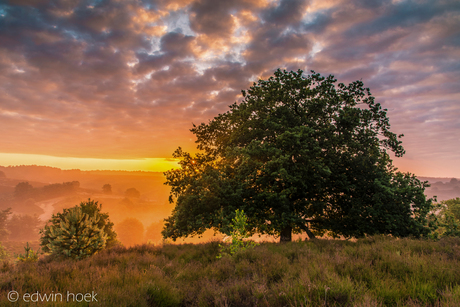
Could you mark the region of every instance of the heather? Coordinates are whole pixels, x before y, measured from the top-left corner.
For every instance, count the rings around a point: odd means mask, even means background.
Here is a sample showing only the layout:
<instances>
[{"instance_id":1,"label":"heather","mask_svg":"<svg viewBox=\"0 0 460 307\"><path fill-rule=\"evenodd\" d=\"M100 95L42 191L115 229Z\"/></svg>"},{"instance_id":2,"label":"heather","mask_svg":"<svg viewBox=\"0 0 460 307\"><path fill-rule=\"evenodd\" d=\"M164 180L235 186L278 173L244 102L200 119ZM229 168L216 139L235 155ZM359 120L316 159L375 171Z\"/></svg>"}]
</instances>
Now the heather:
<instances>
[{"instance_id":1,"label":"heather","mask_svg":"<svg viewBox=\"0 0 460 307\"><path fill-rule=\"evenodd\" d=\"M129 248L119 246L104 250L86 259L80 260L58 260L43 256L38 262L4 262L0 267L0 305L11 306L6 297L9 291L14 290L20 294L37 292L42 293L97 293L97 302L89 303L90 306L460 306L460 238L444 238L438 241L405 238L399 239L386 236L373 236L355 241L321 239L283 243L266 243L217 259L220 249L218 241L200 244L164 245L140 245ZM38 304L48 306L82 306L88 303L64 302ZM17 306L34 305L19 300Z\"/></svg>"}]
</instances>

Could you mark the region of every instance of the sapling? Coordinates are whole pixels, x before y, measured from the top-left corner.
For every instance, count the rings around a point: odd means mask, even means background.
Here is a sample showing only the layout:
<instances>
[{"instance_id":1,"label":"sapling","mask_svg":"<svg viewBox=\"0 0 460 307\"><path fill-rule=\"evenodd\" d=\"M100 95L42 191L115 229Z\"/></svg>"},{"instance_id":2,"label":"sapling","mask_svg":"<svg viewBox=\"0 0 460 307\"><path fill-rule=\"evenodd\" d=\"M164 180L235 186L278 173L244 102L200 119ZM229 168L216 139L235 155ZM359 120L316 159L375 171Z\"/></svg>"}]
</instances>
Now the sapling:
<instances>
[{"instance_id":1,"label":"sapling","mask_svg":"<svg viewBox=\"0 0 460 307\"><path fill-rule=\"evenodd\" d=\"M25 254L19 254L17 258L19 262L34 262L38 261L40 253L40 248L36 251L35 251L30 247L28 241L25 247L24 246Z\"/></svg>"},{"instance_id":2,"label":"sapling","mask_svg":"<svg viewBox=\"0 0 460 307\"><path fill-rule=\"evenodd\" d=\"M257 246L258 244L252 241L243 240L250 237L247 230L247 217L243 210L236 209L235 214L235 218L232 219L232 223L229 228L232 229L231 236L232 240L230 245L228 246L223 245L219 244L221 251L217 257L219 260L225 253L231 256L240 251Z\"/></svg>"}]
</instances>

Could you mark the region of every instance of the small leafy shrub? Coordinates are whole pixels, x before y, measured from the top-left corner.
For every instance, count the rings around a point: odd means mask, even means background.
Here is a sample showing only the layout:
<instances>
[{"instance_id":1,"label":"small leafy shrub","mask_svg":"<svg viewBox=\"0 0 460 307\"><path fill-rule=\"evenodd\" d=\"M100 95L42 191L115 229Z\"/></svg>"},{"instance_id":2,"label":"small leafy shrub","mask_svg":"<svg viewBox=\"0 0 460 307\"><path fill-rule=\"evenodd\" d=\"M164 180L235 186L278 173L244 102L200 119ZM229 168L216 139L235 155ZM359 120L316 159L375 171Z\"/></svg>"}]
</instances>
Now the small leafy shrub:
<instances>
[{"instance_id":1,"label":"small leafy shrub","mask_svg":"<svg viewBox=\"0 0 460 307\"><path fill-rule=\"evenodd\" d=\"M34 262L38 261L40 253L40 249L36 251L35 251L30 247L28 241L25 247L24 246L25 252L25 254L19 254L17 258L19 262Z\"/></svg>"},{"instance_id":2,"label":"small leafy shrub","mask_svg":"<svg viewBox=\"0 0 460 307\"><path fill-rule=\"evenodd\" d=\"M107 236L103 228L99 227L100 216L96 213L91 217L83 211L81 207L76 206L66 211L65 214L60 215L58 220L54 220L51 225L46 225L42 231L41 244L47 251L56 256L62 256L75 259L81 259L92 255L101 250L106 246Z\"/></svg>"},{"instance_id":3,"label":"small leafy shrub","mask_svg":"<svg viewBox=\"0 0 460 307\"><path fill-rule=\"evenodd\" d=\"M247 217L243 210L236 209L235 214L236 212L235 218L232 219L233 224L229 225L232 230L231 236L232 240L231 245L227 246L219 244L221 251L217 257L219 260L225 253L231 256L240 251L255 247L258 244L252 241L244 241L244 239L248 239L249 235L247 231Z\"/></svg>"}]
</instances>

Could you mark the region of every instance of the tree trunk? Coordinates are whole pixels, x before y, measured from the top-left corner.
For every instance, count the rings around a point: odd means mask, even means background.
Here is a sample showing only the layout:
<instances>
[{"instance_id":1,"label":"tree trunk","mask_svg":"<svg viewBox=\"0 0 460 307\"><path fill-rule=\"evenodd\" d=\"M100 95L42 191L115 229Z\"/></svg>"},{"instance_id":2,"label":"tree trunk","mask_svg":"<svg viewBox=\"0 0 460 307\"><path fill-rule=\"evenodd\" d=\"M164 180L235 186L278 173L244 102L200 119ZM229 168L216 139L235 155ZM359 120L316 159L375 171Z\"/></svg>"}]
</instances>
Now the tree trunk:
<instances>
[{"instance_id":1,"label":"tree trunk","mask_svg":"<svg viewBox=\"0 0 460 307\"><path fill-rule=\"evenodd\" d=\"M292 240L292 227L290 226L288 226L282 230L280 234L280 243L289 242L293 241Z\"/></svg>"},{"instance_id":2,"label":"tree trunk","mask_svg":"<svg viewBox=\"0 0 460 307\"><path fill-rule=\"evenodd\" d=\"M307 227L306 232L310 240L315 239L317 238L315 236Z\"/></svg>"},{"instance_id":3,"label":"tree trunk","mask_svg":"<svg viewBox=\"0 0 460 307\"><path fill-rule=\"evenodd\" d=\"M312 239L316 239L315 235L312 233L306 225L301 225L300 227L306 232L310 240Z\"/></svg>"}]
</instances>

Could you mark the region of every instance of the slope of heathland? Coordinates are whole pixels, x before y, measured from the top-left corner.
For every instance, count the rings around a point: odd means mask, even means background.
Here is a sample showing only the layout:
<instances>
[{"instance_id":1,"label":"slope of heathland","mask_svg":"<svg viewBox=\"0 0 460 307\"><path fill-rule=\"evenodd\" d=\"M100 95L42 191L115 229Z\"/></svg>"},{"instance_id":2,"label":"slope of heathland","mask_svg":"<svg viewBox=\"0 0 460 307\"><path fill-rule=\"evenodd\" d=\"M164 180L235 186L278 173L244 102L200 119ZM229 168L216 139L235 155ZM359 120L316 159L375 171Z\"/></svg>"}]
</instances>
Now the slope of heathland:
<instances>
[{"instance_id":1,"label":"slope of heathland","mask_svg":"<svg viewBox=\"0 0 460 307\"><path fill-rule=\"evenodd\" d=\"M267 243L218 259L219 242L191 245L141 245L130 248L118 247L103 251L85 260L79 261L52 261L46 258L33 263L4 264L0 271L0 305L8 305L7 294L14 290L19 294L18 306L29 306L30 302L24 302L24 294L39 293L34 297L39 300L45 295L53 294L54 302L43 303L43 306L79 306L73 296L67 294L90 293L87 302L91 299L94 306L460 306L460 238L446 238L437 242L411 239L398 239L382 236L375 236L353 242L340 240L322 240L300 241L283 244Z\"/></svg>"}]
</instances>

